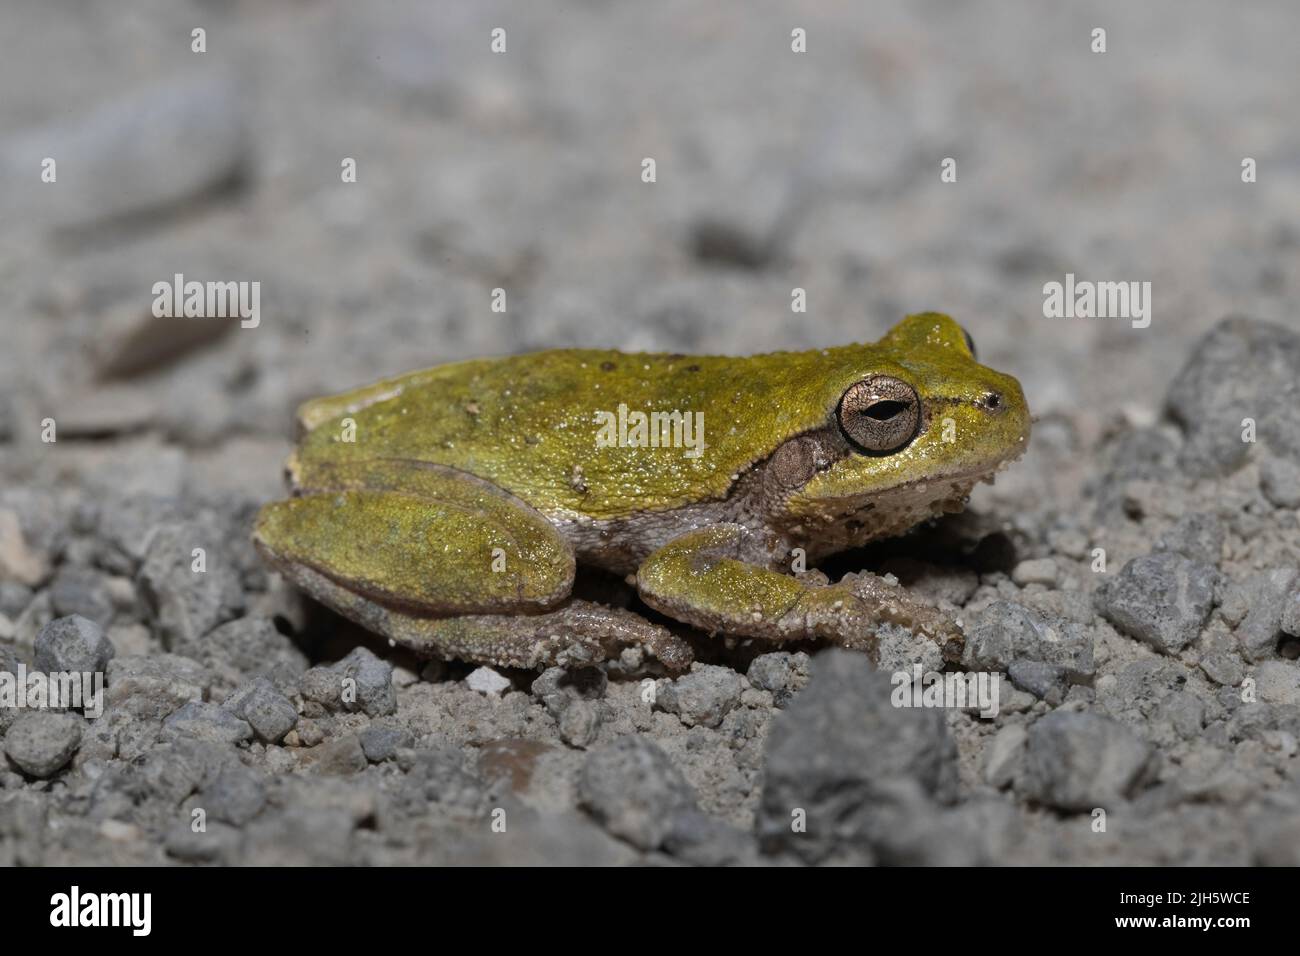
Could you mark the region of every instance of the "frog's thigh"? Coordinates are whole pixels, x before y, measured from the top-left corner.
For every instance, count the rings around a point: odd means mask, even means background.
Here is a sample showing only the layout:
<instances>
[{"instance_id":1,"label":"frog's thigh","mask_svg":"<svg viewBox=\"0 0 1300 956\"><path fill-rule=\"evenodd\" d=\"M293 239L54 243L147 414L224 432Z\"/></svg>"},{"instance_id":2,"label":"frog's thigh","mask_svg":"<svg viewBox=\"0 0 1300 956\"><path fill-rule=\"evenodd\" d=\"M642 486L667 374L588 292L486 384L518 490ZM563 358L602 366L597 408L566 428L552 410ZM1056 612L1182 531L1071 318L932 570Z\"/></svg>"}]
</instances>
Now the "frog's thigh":
<instances>
[{"instance_id":1,"label":"frog's thigh","mask_svg":"<svg viewBox=\"0 0 1300 956\"><path fill-rule=\"evenodd\" d=\"M700 628L777 641L822 638L876 654L876 629L884 621L914 628L939 642L948 656L960 653L961 632L938 611L913 599L901 588L872 575L855 576L834 585L814 584L740 560L738 556L754 552L746 529L736 524L722 524L682 535L649 556L638 571L636 584L644 601L661 612Z\"/></svg>"},{"instance_id":2,"label":"frog's thigh","mask_svg":"<svg viewBox=\"0 0 1300 956\"><path fill-rule=\"evenodd\" d=\"M389 461L357 463L312 476L318 483L302 496L266 505L259 514L253 536L258 548L278 570L323 602L341 610L338 590L356 597L419 614L497 613L545 609L565 598L571 590L575 568L574 551L543 516L526 503L491 484L452 469ZM338 587L325 589L322 579Z\"/></svg>"}]
</instances>

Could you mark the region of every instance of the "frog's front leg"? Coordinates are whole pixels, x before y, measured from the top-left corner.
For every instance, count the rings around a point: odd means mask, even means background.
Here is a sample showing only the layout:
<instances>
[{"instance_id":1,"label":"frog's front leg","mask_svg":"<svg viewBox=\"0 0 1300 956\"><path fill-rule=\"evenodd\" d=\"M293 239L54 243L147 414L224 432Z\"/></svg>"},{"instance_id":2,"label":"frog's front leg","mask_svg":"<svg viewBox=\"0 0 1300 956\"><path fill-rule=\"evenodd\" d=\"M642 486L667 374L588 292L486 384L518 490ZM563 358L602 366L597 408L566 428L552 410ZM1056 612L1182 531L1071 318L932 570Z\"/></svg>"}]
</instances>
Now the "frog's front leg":
<instances>
[{"instance_id":1,"label":"frog's front leg","mask_svg":"<svg viewBox=\"0 0 1300 956\"><path fill-rule=\"evenodd\" d=\"M644 601L661 612L699 628L776 641L818 638L865 651L875 659L878 654L876 632L882 623L892 623L922 633L940 645L947 660L960 660L964 637L956 624L935 608L916 601L902 587L872 574L852 575L833 585L812 583L744 560L758 549L751 532L738 524L723 524L684 534L650 555L637 572L637 586Z\"/></svg>"},{"instance_id":2,"label":"frog's front leg","mask_svg":"<svg viewBox=\"0 0 1300 956\"><path fill-rule=\"evenodd\" d=\"M543 516L523 501L492 484L450 468L383 459L329 467L309 475L299 497L266 505L258 516L253 540L268 562L315 599L370 630L423 654L505 666L533 667L554 664L582 664L605 659L627 645L640 645L671 669L687 668L693 658L687 644L666 630L627 611L570 598L575 566L572 548Z\"/></svg>"}]
</instances>

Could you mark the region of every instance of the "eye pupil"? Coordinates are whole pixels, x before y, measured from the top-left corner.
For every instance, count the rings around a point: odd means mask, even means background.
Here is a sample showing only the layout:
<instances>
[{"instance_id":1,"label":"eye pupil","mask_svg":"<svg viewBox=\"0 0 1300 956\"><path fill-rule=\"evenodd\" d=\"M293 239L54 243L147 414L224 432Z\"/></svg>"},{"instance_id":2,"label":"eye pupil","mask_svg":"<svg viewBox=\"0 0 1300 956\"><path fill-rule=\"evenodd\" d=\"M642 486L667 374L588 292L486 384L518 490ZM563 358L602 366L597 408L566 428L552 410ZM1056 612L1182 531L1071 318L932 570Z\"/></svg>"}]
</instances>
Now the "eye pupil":
<instances>
[{"instance_id":1,"label":"eye pupil","mask_svg":"<svg viewBox=\"0 0 1300 956\"><path fill-rule=\"evenodd\" d=\"M908 407L904 402L886 400L878 402L868 407L864 412L866 416L879 421L887 421L904 411Z\"/></svg>"}]
</instances>

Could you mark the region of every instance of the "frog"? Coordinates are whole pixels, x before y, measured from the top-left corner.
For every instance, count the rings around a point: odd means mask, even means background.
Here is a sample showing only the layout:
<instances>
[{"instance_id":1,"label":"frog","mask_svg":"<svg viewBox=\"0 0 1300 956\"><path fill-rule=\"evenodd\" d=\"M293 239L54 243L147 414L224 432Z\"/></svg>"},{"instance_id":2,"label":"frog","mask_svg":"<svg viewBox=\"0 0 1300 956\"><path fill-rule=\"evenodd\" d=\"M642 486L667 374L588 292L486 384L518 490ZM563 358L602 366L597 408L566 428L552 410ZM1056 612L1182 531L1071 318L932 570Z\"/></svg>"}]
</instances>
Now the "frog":
<instances>
[{"instance_id":1,"label":"frog","mask_svg":"<svg viewBox=\"0 0 1300 956\"><path fill-rule=\"evenodd\" d=\"M1031 417L1018 380L979 363L971 336L946 313L909 314L874 343L742 356L641 353L575 348L452 362L304 402L297 411L298 441L284 467L290 495L260 508L252 540L266 563L311 597L371 632L426 657L506 668L580 667L621 659L682 672L695 660L690 634L779 647L814 641L859 650L878 660L883 628L898 626L937 644L945 661L959 661L965 637L958 619L913 595L891 575L852 571L834 583L815 567L817 561L963 509L972 490L1024 454ZM578 597L573 584L579 567L621 575L649 611Z\"/></svg>"}]
</instances>

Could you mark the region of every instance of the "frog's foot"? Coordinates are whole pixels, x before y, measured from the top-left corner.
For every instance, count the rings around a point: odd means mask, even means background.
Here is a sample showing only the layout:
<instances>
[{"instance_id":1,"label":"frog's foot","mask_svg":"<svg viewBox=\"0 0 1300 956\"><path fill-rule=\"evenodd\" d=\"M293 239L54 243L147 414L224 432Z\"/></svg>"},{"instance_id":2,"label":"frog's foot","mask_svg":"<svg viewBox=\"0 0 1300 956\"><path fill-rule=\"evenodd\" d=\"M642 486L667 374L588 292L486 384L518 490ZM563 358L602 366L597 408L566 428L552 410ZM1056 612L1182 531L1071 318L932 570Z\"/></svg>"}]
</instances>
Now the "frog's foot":
<instances>
[{"instance_id":1,"label":"frog's foot","mask_svg":"<svg viewBox=\"0 0 1300 956\"><path fill-rule=\"evenodd\" d=\"M504 666L530 668L553 666L577 667L619 657L622 648L635 646L673 672L688 669L694 657L688 644L667 630L627 610L575 599L554 611L528 615L471 615L434 620L390 615L384 630L393 640L418 652Z\"/></svg>"},{"instance_id":2,"label":"frog's foot","mask_svg":"<svg viewBox=\"0 0 1300 956\"><path fill-rule=\"evenodd\" d=\"M652 554L637 572L637 587L644 601L661 612L699 628L776 641L823 639L865 652L878 660L877 632L881 624L892 623L920 632L940 645L947 660L959 660L963 643L960 629L936 609L915 600L902 587L870 574L851 576L834 585L813 583L741 560L739 556L754 553L745 527L726 523L683 535Z\"/></svg>"},{"instance_id":3,"label":"frog's foot","mask_svg":"<svg viewBox=\"0 0 1300 956\"><path fill-rule=\"evenodd\" d=\"M674 672L689 668L694 656L687 642L630 611L572 598L549 612L525 614L475 614L446 617L423 616L384 606L341 586L315 570L296 565L283 571L296 585L320 601L361 626L423 656L455 659L504 667L583 666L617 657L624 647L636 646Z\"/></svg>"}]
</instances>

